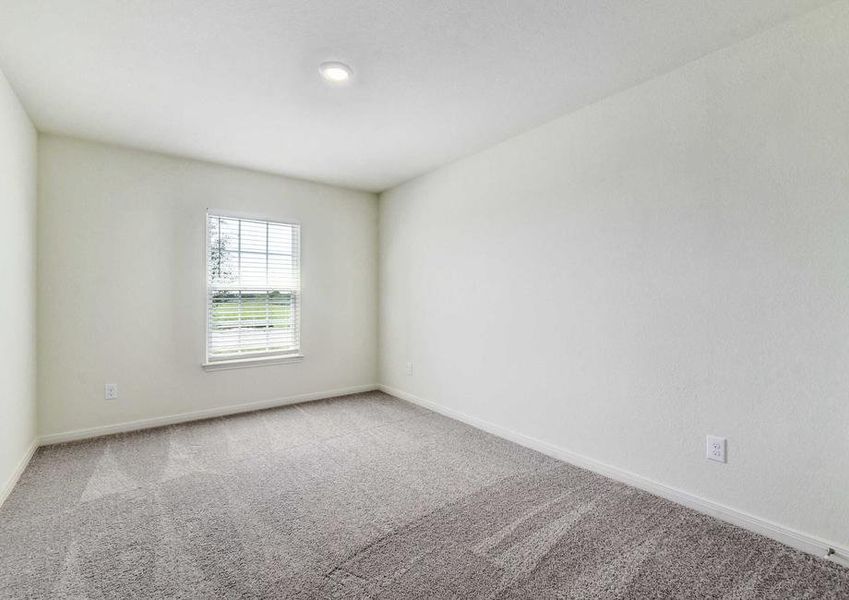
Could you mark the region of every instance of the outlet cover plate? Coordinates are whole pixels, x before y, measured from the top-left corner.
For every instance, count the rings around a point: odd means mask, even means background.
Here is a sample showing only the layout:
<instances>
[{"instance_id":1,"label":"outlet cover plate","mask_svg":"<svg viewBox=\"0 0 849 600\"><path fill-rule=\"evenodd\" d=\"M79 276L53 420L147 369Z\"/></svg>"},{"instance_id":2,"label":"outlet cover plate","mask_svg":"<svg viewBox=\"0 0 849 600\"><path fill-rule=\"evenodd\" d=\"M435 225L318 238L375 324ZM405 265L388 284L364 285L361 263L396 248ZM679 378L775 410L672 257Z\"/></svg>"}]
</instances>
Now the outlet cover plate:
<instances>
[{"instance_id":1,"label":"outlet cover plate","mask_svg":"<svg viewBox=\"0 0 849 600\"><path fill-rule=\"evenodd\" d=\"M111 383L113 384L105 384L104 389L104 396L105 400L116 400L118 397L118 391L117 384Z\"/></svg>"},{"instance_id":2,"label":"outlet cover plate","mask_svg":"<svg viewBox=\"0 0 849 600\"><path fill-rule=\"evenodd\" d=\"M726 438L712 435L708 435L706 438L706 459L722 463L726 463L726 448L727 442Z\"/></svg>"}]
</instances>

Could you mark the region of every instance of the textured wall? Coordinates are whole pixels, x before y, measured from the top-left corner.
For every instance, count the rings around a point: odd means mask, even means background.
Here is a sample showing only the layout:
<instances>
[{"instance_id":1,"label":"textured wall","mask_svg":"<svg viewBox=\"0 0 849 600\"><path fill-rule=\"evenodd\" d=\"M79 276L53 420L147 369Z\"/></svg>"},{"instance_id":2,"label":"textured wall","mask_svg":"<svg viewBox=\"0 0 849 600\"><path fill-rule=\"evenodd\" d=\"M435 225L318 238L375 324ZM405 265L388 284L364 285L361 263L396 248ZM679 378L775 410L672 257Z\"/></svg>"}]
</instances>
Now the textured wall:
<instances>
[{"instance_id":1,"label":"textured wall","mask_svg":"<svg viewBox=\"0 0 849 600\"><path fill-rule=\"evenodd\" d=\"M377 211L375 195L258 173L58 137L41 136L39 148L39 393L41 434L48 434L370 384L376 381L376 277ZM207 207L281 220L294 220L302 225L302 362L215 372L202 371L205 339L205 216ZM120 398L112 403L103 400L103 384L117 382Z\"/></svg>"},{"instance_id":2,"label":"textured wall","mask_svg":"<svg viewBox=\"0 0 849 600\"><path fill-rule=\"evenodd\" d=\"M849 3L838 2L385 193L380 199L381 381L389 386L683 490L841 544L849 542L849 161ZM725 466L704 460L705 434L727 435L729 462Z\"/></svg>"},{"instance_id":3,"label":"textured wall","mask_svg":"<svg viewBox=\"0 0 849 600\"><path fill-rule=\"evenodd\" d=\"M0 209L0 279L2 286L0 297L0 367L2 386L0 397L0 495L33 442L36 432L36 352L35 345L36 323L36 132L4 76L0 71Z\"/></svg>"}]
</instances>

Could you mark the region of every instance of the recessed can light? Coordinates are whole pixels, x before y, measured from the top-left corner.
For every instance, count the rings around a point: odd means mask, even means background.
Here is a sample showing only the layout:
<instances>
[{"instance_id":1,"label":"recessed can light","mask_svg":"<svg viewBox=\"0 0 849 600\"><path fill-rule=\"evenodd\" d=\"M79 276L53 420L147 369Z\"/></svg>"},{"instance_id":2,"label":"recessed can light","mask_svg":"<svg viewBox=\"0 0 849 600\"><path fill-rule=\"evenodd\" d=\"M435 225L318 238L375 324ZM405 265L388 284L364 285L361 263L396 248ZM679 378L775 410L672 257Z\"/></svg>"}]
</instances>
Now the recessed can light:
<instances>
[{"instance_id":1,"label":"recessed can light","mask_svg":"<svg viewBox=\"0 0 849 600\"><path fill-rule=\"evenodd\" d=\"M324 62L319 66L319 71L323 79L330 83L339 84L348 82L351 78L353 73L351 68L346 64L339 62Z\"/></svg>"}]
</instances>

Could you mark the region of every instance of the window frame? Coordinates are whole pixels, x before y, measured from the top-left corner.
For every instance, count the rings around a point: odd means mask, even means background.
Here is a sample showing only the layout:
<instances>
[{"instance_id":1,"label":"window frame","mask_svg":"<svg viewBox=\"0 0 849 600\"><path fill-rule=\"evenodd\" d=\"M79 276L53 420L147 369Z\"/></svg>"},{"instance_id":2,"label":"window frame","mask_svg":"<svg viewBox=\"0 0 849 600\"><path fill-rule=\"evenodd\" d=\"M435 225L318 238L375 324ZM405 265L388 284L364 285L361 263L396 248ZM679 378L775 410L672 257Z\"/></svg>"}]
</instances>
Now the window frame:
<instances>
[{"instance_id":1,"label":"window frame","mask_svg":"<svg viewBox=\"0 0 849 600\"><path fill-rule=\"evenodd\" d=\"M254 214L207 208L204 214L203 229L204 233L203 258L204 322L203 357L202 366L205 371L214 371L257 366L297 363L303 361L301 328L303 301L303 278L302 225L298 221L274 219ZM210 241L209 230L209 217L257 221L274 224L296 227L298 231L298 242L296 250L298 269L297 309L294 323L297 333L298 348L277 352L268 352L247 356L210 359L209 352L210 316L209 245Z\"/></svg>"}]
</instances>

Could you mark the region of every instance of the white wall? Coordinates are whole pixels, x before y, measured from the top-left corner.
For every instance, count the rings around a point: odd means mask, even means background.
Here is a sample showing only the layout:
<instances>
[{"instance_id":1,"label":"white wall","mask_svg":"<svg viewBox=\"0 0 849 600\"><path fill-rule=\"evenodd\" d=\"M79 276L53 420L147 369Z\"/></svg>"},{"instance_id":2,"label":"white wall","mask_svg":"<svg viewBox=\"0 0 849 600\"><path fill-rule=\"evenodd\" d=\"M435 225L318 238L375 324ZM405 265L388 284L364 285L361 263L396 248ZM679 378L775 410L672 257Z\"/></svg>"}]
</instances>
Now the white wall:
<instances>
[{"instance_id":1,"label":"white wall","mask_svg":"<svg viewBox=\"0 0 849 600\"><path fill-rule=\"evenodd\" d=\"M391 387L471 416L845 546L849 545L849 121L849 3L839 2L389 191L380 197L380 332L381 382ZM728 436L729 463L722 465L704 460L705 434ZM405 374L405 361L413 361L413 375Z\"/></svg>"},{"instance_id":2,"label":"white wall","mask_svg":"<svg viewBox=\"0 0 849 600\"><path fill-rule=\"evenodd\" d=\"M0 367L2 386L0 397L0 502L36 439L36 351L35 347L36 285L36 132L2 72L0 72L0 279L3 288L0 297Z\"/></svg>"},{"instance_id":3,"label":"white wall","mask_svg":"<svg viewBox=\"0 0 849 600\"><path fill-rule=\"evenodd\" d=\"M64 138L41 135L39 142L39 400L41 433L47 435L131 421L374 384L376 380L376 319L377 203L375 195L253 172ZM301 363L212 372L203 371L205 326L205 211L209 207L302 223L302 350L305 357ZM103 384L118 383L120 399L112 403L103 399Z\"/></svg>"}]
</instances>

